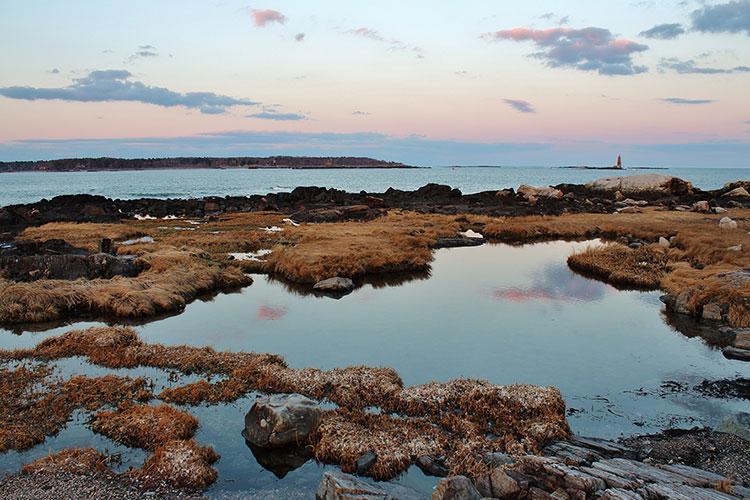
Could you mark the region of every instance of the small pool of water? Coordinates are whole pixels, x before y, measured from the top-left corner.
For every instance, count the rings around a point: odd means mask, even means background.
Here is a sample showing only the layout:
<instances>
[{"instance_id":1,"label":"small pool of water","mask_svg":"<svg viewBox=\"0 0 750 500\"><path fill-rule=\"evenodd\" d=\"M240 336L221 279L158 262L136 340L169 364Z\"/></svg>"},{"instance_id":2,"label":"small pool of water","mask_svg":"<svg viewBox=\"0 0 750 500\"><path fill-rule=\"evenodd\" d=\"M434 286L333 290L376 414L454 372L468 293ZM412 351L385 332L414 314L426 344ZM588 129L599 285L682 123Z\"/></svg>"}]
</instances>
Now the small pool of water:
<instances>
[{"instance_id":1,"label":"small pool of water","mask_svg":"<svg viewBox=\"0 0 750 500\"><path fill-rule=\"evenodd\" d=\"M660 386L667 380L693 385L703 380L750 375L750 368L738 361L728 360L699 338L689 338L672 329L664 319L658 292L620 291L611 286L573 273L566 265L566 256L598 241L541 243L522 246L492 245L436 251L430 278L367 284L341 299L302 294L264 276L255 276L255 283L239 292L194 302L181 314L135 327L145 342L210 346L218 350L269 352L282 354L290 366L330 368L358 364L395 367L407 385L465 377L486 379L496 384L525 383L559 386L571 411L570 420L573 431L584 435L606 437L658 431L668 427L714 426L734 411L746 410L746 402L703 397L689 392L671 393ZM202 422L197 441L214 446L223 458L217 465L221 477L210 492L216 495L227 489L281 497L309 496L326 467L310 462L280 479L260 465L240 436L244 415L252 403L253 395L231 404L188 408ZM68 429L27 453L32 458L50 446L117 446L87 431L83 421L74 421ZM100 323L79 323L42 332L0 333L0 348L28 347L62 331ZM106 373L79 360L59 363L61 373ZM428 493L434 481L414 470L400 480ZM15 470L25 454L0 455L0 470ZM138 452L125 452L131 463L142 459ZM158 378L150 370L141 373Z\"/></svg>"}]
</instances>

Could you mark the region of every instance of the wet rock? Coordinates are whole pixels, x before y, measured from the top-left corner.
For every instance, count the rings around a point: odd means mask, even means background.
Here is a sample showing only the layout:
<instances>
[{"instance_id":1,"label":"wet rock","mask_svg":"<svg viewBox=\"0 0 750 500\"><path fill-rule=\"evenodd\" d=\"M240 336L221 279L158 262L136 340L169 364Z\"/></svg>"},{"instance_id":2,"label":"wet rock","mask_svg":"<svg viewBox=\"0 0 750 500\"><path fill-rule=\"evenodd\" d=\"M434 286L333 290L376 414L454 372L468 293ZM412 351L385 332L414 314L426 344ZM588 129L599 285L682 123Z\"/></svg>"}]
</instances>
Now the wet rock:
<instances>
[{"instance_id":1,"label":"wet rock","mask_svg":"<svg viewBox=\"0 0 750 500\"><path fill-rule=\"evenodd\" d=\"M738 226L736 221L728 217L723 217L719 222L719 228L723 230L730 230L737 229Z\"/></svg>"},{"instance_id":2,"label":"wet rock","mask_svg":"<svg viewBox=\"0 0 750 500\"><path fill-rule=\"evenodd\" d=\"M744 349L750 349L750 332L746 329L742 329L736 333L735 338L733 342L733 346L737 348Z\"/></svg>"},{"instance_id":3,"label":"wet rock","mask_svg":"<svg viewBox=\"0 0 750 500\"><path fill-rule=\"evenodd\" d=\"M455 476L443 479L439 482L434 491L431 498L433 500L481 500L481 496L470 479L464 476Z\"/></svg>"},{"instance_id":4,"label":"wet rock","mask_svg":"<svg viewBox=\"0 0 750 500\"><path fill-rule=\"evenodd\" d=\"M485 238L479 238L463 236L457 236L455 237L446 237L438 238L436 242L432 247L437 249L442 248L467 247L479 246L485 243Z\"/></svg>"},{"instance_id":5,"label":"wet rock","mask_svg":"<svg viewBox=\"0 0 750 500\"><path fill-rule=\"evenodd\" d=\"M722 196L726 197L735 198L743 198L750 197L750 193L743 187L738 187L723 194Z\"/></svg>"},{"instance_id":6,"label":"wet rock","mask_svg":"<svg viewBox=\"0 0 750 500\"><path fill-rule=\"evenodd\" d=\"M269 448L297 445L304 443L317 426L323 413L317 402L299 394L278 394L260 398L255 402L245 417L245 429L242 434L248 442L255 446L262 448Z\"/></svg>"},{"instance_id":7,"label":"wet rock","mask_svg":"<svg viewBox=\"0 0 750 500\"><path fill-rule=\"evenodd\" d=\"M444 458L435 458L428 456L421 456L416 459L416 464L424 474L436 477L445 477L448 475L449 471L444 462Z\"/></svg>"},{"instance_id":8,"label":"wet rock","mask_svg":"<svg viewBox=\"0 0 750 500\"><path fill-rule=\"evenodd\" d=\"M731 359L742 361L750 361L750 350L737 348L737 347L730 346L722 349L722 353L726 358Z\"/></svg>"},{"instance_id":9,"label":"wet rock","mask_svg":"<svg viewBox=\"0 0 750 500\"><path fill-rule=\"evenodd\" d=\"M109 278L116 276L135 277L145 268L145 263L134 256L113 256L108 254L76 255L41 255L0 257L0 273L13 280L20 281L33 281L41 279L54 279L67 280Z\"/></svg>"},{"instance_id":10,"label":"wet rock","mask_svg":"<svg viewBox=\"0 0 750 500\"><path fill-rule=\"evenodd\" d=\"M418 492L394 483L370 483L351 475L340 472L325 472L316 493L316 500L415 500L423 498Z\"/></svg>"},{"instance_id":11,"label":"wet rock","mask_svg":"<svg viewBox=\"0 0 750 500\"><path fill-rule=\"evenodd\" d=\"M368 451L356 459L355 465L357 474L364 475L377 461L377 456L373 451Z\"/></svg>"},{"instance_id":12,"label":"wet rock","mask_svg":"<svg viewBox=\"0 0 750 500\"><path fill-rule=\"evenodd\" d=\"M320 292L341 294L351 292L354 288L354 284L351 279L337 276L317 282L313 287L313 289Z\"/></svg>"}]
</instances>

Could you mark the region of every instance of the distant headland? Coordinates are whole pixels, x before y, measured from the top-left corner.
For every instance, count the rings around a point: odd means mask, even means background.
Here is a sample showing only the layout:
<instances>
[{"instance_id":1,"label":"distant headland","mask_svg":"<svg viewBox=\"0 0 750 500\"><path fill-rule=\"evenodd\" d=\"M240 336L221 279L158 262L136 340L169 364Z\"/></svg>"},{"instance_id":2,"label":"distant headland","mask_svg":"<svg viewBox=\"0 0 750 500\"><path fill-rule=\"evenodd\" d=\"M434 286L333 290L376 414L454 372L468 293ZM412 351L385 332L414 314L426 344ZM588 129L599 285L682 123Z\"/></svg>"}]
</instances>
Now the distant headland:
<instances>
[{"instance_id":1,"label":"distant headland","mask_svg":"<svg viewBox=\"0 0 750 500\"><path fill-rule=\"evenodd\" d=\"M318 157L296 156L272 156L268 157L186 157L129 159L105 157L97 158L75 158L51 160L0 162L0 172L15 172L36 171L59 172L94 171L145 170L184 169L217 169L242 168L253 169L276 168L301 169L335 169L339 168L360 169L381 168L385 169L404 168L419 168L396 162L392 162L363 157Z\"/></svg>"}]
</instances>

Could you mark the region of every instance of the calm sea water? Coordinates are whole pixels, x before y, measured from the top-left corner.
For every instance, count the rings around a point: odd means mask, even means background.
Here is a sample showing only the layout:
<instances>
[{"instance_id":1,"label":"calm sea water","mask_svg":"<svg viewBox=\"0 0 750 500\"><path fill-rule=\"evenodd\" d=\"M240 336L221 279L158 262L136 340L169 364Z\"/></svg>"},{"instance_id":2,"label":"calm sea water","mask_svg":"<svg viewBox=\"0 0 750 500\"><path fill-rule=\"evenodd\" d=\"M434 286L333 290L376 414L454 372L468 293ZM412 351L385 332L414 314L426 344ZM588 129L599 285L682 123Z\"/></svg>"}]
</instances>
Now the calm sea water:
<instances>
[{"instance_id":1,"label":"calm sea water","mask_svg":"<svg viewBox=\"0 0 750 500\"><path fill-rule=\"evenodd\" d=\"M715 189L729 181L750 178L750 169L698 168L672 168L664 170L628 170L621 172L535 167L435 167L424 169L360 169L300 170L280 169L258 170L238 169L216 170L184 170L46 173L40 172L0 174L0 206L19 203L28 203L62 194L94 194L123 199L147 197L162 198L186 198L212 196L265 194L271 192L288 191L297 186L321 186L341 189L351 192L383 192L389 187L407 190L415 189L431 182L445 184L461 189L465 193L519 186L523 183L542 186L564 183L583 183L603 176L654 173L674 175L692 181L698 188Z\"/></svg>"},{"instance_id":2,"label":"calm sea water","mask_svg":"<svg viewBox=\"0 0 750 500\"><path fill-rule=\"evenodd\" d=\"M569 417L573 430L584 435L606 437L655 431L670 427L715 426L733 412L747 409L746 402L703 397L690 392L673 393L661 387L666 380L692 386L703 380L749 375L747 365L727 359L699 338L689 338L672 329L664 320L658 292L620 291L609 285L577 275L566 266L566 256L595 242L556 242L519 246L497 245L437 250L430 277L422 276L401 282L366 284L340 300L303 294L264 276L255 276L255 282L241 291L190 304L183 313L136 327L144 341L174 345L211 346L218 350L270 352L283 355L290 366L330 368L358 364L394 367L407 385L465 377L486 379L498 384L527 383L558 386L574 413ZM309 498L326 467L310 462L281 479L264 469L240 436L244 414L250 409L254 395L227 405L187 407L202 423L196 440L214 446L223 457L218 463L219 482L208 492L216 497L230 490L273 498ZM63 432L27 452L0 454L0 471L15 471L22 463L69 446L91 446L123 453L123 467L140 465L146 453L125 448L91 432L86 425L86 415L78 415ZM113 373L154 378L157 390L164 385L181 385L195 378L170 381L164 371L153 369L111 370L92 366L78 358L57 363L61 375ZM11 333L0 329L0 348L27 347L72 328L100 323L79 323L42 332ZM415 469L400 479L428 495L434 482Z\"/></svg>"}]
</instances>

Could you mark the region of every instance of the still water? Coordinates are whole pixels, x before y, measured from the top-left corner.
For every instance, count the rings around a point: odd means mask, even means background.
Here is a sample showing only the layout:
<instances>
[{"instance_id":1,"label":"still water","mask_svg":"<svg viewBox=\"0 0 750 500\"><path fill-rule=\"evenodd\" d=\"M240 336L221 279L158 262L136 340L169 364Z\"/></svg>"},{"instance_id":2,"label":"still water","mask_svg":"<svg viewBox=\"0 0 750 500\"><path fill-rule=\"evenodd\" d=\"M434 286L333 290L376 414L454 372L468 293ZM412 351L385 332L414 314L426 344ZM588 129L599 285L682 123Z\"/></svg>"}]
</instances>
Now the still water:
<instances>
[{"instance_id":1,"label":"still water","mask_svg":"<svg viewBox=\"0 0 750 500\"><path fill-rule=\"evenodd\" d=\"M463 377L482 378L498 384L524 383L559 386L572 413L569 418L574 432L590 436L609 437L662 430L668 427L716 426L731 413L747 409L747 402L703 397L689 391L673 393L661 388L666 380L693 386L702 380L750 375L747 365L727 359L699 338L688 338L665 324L658 292L620 291L606 284L577 275L566 266L566 256L598 241L542 243L522 246L495 245L437 250L430 275L366 284L339 300L306 294L263 276L255 276L255 283L241 291L191 303L183 313L135 327L146 342L211 346L218 350L271 352L283 355L290 366L330 368L358 364L394 367L407 385ZM188 407L202 422L196 440L214 446L223 457L217 464L219 480L208 493L217 496L232 490L275 497L308 498L326 467L310 462L281 479L261 466L240 436L244 416L255 396L251 395L230 405ZM68 446L91 446L123 453L123 468L140 465L146 454L128 449L90 432L85 425L86 415L80 415L57 436L27 452L0 455L0 471L16 471L21 463ZM144 375L154 379L157 386L181 385L194 379L169 380L165 373L155 369L111 370L91 366L78 358L57 363L60 373ZM12 333L0 330L0 348L30 346L73 327L84 327L97 323L79 323L41 332ZM414 468L400 480L428 495L434 481Z\"/></svg>"},{"instance_id":2,"label":"still water","mask_svg":"<svg viewBox=\"0 0 750 500\"><path fill-rule=\"evenodd\" d=\"M93 194L122 199L147 197L160 198L186 198L211 196L266 194L270 192L289 191L298 186L320 186L341 189L351 192L382 192L391 187L410 191L431 182L450 185L468 193L519 186L523 184L542 186L564 183L584 183L603 176L655 173L673 175L689 180L702 189L715 189L730 181L748 178L748 169L732 168L672 168L661 170L626 170L622 172L536 167L435 167L420 169L333 169L301 170L279 169L250 170L246 169L213 169L142 171L86 172L64 172L56 173L38 172L0 173L0 206L21 203L28 203L64 194Z\"/></svg>"}]
</instances>

